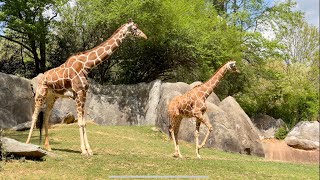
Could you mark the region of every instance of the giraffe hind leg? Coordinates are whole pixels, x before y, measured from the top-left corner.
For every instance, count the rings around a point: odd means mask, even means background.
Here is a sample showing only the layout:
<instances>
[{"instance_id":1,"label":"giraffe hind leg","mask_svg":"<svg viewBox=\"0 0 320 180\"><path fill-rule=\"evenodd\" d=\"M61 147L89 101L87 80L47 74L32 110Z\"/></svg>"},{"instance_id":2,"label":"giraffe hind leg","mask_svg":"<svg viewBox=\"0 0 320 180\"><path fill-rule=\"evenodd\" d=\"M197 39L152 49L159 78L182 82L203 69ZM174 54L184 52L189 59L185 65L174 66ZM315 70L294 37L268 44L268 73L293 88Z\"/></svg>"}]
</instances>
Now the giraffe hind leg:
<instances>
[{"instance_id":1,"label":"giraffe hind leg","mask_svg":"<svg viewBox=\"0 0 320 180\"><path fill-rule=\"evenodd\" d=\"M45 132L45 144L44 142L45 149L48 149L46 150L51 151L51 147L49 143L49 137L48 132L49 124L49 120L54 104L56 100L56 97L48 97L46 101L46 105L47 105L44 118Z\"/></svg>"},{"instance_id":2,"label":"giraffe hind leg","mask_svg":"<svg viewBox=\"0 0 320 180\"><path fill-rule=\"evenodd\" d=\"M170 133L174 143L175 149L174 157L177 157L182 158L183 156L181 154L179 146L178 137L179 130L181 119L182 118L171 118L173 119L172 122L171 128L169 130Z\"/></svg>"}]
</instances>

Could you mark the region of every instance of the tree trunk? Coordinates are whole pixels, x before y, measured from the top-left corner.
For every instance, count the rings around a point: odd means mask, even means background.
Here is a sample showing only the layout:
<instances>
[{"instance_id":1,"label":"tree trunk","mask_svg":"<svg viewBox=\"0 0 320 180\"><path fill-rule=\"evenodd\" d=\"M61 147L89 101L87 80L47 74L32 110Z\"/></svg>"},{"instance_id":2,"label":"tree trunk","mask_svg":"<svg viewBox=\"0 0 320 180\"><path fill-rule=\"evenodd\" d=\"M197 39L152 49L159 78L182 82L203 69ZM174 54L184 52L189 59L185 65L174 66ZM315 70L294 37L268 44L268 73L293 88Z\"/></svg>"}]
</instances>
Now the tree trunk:
<instances>
[{"instance_id":1,"label":"tree trunk","mask_svg":"<svg viewBox=\"0 0 320 180\"><path fill-rule=\"evenodd\" d=\"M39 42L40 58L40 69L41 73L45 72L46 70L46 29L44 21L43 16L40 15L40 17L39 22L41 23L41 27Z\"/></svg>"},{"instance_id":2,"label":"tree trunk","mask_svg":"<svg viewBox=\"0 0 320 180\"><path fill-rule=\"evenodd\" d=\"M45 39L44 41L41 37L40 44L40 67L39 66L41 73L42 73L46 71L46 64L45 66L46 62L46 52L45 43Z\"/></svg>"},{"instance_id":3,"label":"tree trunk","mask_svg":"<svg viewBox=\"0 0 320 180\"><path fill-rule=\"evenodd\" d=\"M30 45L32 52L33 57L35 62L35 68L36 74L37 74L41 73L40 64L40 60L38 56L37 50L36 43L35 39L31 36L29 36L30 41Z\"/></svg>"}]
</instances>

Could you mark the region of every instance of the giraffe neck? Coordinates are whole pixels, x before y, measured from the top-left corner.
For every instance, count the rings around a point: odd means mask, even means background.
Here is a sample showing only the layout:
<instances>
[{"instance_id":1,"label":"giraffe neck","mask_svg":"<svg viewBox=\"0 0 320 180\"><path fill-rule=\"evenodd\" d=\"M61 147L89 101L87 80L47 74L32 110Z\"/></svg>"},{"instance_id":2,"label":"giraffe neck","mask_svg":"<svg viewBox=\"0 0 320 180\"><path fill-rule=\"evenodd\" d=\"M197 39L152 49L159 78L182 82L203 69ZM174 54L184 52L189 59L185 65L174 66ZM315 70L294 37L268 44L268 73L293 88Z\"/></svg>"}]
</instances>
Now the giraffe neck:
<instances>
[{"instance_id":1,"label":"giraffe neck","mask_svg":"<svg viewBox=\"0 0 320 180\"><path fill-rule=\"evenodd\" d=\"M202 85L201 86L201 91L205 92L204 97L206 99L207 99L209 95L213 92L214 88L217 86L221 79L227 71L227 66L225 65L221 67L211 78Z\"/></svg>"},{"instance_id":2,"label":"giraffe neck","mask_svg":"<svg viewBox=\"0 0 320 180\"><path fill-rule=\"evenodd\" d=\"M84 67L88 73L92 68L93 68L100 64L104 61L108 59L117 49L126 37L127 25L128 24L126 24L122 26L117 30L115 32L110 38L98 46L86 52L87 55L88 53L87 60Z\"/></svg>"}]
</instances>

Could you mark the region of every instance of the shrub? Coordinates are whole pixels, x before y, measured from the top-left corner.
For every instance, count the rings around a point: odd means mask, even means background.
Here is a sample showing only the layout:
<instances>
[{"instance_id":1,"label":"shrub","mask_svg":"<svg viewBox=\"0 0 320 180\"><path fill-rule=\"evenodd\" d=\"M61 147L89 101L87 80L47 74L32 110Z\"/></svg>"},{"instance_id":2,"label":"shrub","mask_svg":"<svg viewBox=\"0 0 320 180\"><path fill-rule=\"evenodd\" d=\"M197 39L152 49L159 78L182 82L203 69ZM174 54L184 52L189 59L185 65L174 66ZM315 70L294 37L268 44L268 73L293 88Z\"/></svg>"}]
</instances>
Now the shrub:
<instances>
[{"instance_id":1,"label":"shrub","mask_svg":"<svg viewBox=\"0 0 320 180\"><path fill-rule=\"evenodd\" d=\"M284 127L280 127L276 133L275 134L275 138L281 140L285 139L285 138L289 131Z\"/></svg>"}]
</instances>

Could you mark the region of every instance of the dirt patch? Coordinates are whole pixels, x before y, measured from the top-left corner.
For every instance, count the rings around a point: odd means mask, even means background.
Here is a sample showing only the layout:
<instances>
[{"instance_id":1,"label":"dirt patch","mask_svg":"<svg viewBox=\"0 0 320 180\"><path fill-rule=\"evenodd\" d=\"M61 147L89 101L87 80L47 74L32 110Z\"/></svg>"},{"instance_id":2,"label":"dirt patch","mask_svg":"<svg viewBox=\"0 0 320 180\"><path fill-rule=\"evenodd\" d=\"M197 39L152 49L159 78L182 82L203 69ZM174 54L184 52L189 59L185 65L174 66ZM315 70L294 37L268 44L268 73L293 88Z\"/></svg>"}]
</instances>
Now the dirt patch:
<instances>
[{"instance_id":1,"label":"dirt patch","mask_svg":"<svg viewBox=\"0 0 320 180\"><path fill-rule=\"evenodd\" d=\"M262 142L265 153L265 158L268 160L272 160L285 161L294 162L313 163L318 163L319 165L319 150L302 150L293 148L289 146L283 141L282 141L275 139L265 139L260 141L262 141Z\"/></svg>"}]
</instances>

